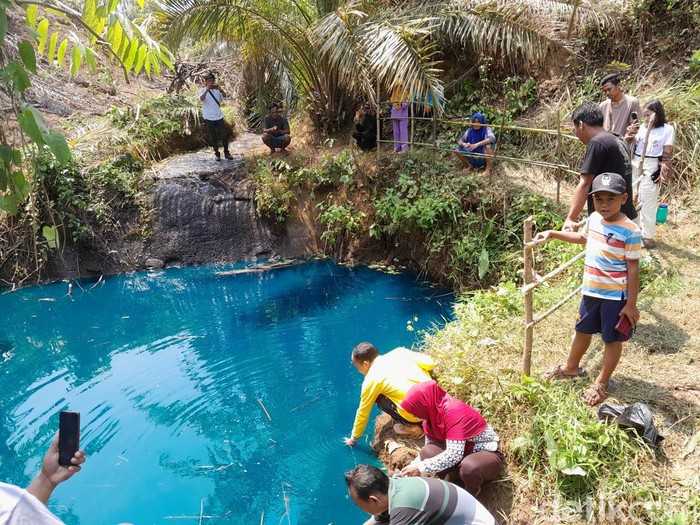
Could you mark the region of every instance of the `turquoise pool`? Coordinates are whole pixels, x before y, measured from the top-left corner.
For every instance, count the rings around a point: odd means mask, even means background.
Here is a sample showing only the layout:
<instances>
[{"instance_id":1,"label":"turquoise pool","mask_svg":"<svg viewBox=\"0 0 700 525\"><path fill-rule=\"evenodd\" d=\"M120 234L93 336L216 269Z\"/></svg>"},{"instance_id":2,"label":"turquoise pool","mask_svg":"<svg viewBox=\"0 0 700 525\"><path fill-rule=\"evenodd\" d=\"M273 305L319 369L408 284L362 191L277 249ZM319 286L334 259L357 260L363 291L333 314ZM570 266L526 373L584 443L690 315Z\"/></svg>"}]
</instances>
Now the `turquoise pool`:
<instances>
[{"instance_id":1,"label":"turquoise pool","mask_svg":"<svg viewBox=\"0 0 700 525\"><path fill-rule=\"evenodd\" d=\"M418 343L419 332L450 317L453 297L445 290L423 286L407 275L389 275L366 268L349 268L324 260L263 272L219 276L218 272L243 266L201 267L129 274L100 281L76 281L69 296L67 283L37 286L0 296L0 310L5 321L0 338L0 373L4 394L0 400L0 480L25 486L35 472L57 428L60 409L81 411L82 443L89 457L83 471L57 489L48 507L69 524L172 524L201 523L210 524L360 524L366 517L347 497L342 474L359 462L375 461L366 441L353 449L343 446L341 438L350 432L362 378L350 363L349 352L358 341L370 340L382 351Z\"/></svg>"}]
</instances>

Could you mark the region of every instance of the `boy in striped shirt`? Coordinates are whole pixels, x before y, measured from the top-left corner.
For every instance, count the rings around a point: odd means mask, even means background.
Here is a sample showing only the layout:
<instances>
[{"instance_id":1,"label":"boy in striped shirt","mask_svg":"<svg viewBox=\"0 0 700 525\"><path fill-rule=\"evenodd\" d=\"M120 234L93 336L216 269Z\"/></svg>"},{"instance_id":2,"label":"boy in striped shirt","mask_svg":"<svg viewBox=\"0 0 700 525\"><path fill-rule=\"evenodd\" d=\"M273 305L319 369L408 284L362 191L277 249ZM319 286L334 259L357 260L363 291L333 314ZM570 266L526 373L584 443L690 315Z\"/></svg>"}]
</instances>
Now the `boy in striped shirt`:
<instances>
[{"instance_id":1,"label":"boy in striped shirt","mask_svg":"<svg viewBox=\"0 0 700 525\"><path fill-rule=\"evenodd\" d=\"M607 396L610 385L610 378L618 363L622 352L622 342L630 337L618 329L622 316L626 317L632 328L636 325L640 315L637 306L639 286L639 259L641 247L641 230L620 210L628 197L625 180L617 173L602 173L594 179L591 188L595 209L580 232L547 231L539 233L534 239L544 241L555 239L580 244L586 244L586 252L582 291L583 295L579 309L579 317L569 356L565 365L557 365L545 375L550 379L564 379L585 376L585 370L579 367L580 361L590 345L593 333L601 333L605 348L602 367L593 385L584 392L583 398L591 407L601 403Z\"/></svg>"}]
</instances>

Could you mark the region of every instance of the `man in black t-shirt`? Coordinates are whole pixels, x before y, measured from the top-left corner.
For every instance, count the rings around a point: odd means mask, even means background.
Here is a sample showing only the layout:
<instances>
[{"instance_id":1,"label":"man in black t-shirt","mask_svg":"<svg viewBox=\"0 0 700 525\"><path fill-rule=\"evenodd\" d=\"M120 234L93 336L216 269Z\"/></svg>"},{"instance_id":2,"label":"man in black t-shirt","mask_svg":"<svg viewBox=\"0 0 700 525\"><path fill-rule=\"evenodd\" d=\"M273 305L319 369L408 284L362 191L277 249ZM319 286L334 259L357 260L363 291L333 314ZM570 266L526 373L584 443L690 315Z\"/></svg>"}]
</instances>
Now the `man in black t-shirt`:
<instances>
[{"instance_id":1,"label":"man in black t-shirt","mask_svg":"<svg viewBox=\"0 0 700 525\"><path fill-rule=\"evenodd\" d=\"M588 102L581 105L574 110L572 117L575 135L587 146L585 155L581 168L580 180L574 192L570 209L568 213L562 231L573 231L586 202L588 202L588 210L589 214L594 211L592 198L589 194L593 179L599 174L605 172L619 173L624 179L627 185L629 197L621 209L629 219L634 221L637 217L637 211L633 203L632 187L632 169L629 153L626 145L620 136L603 130L603 115L599 105L593 102Z\"/></svg>"},{"instance_id":2,"label":"man in black t-shirt","mask_svg":"<svg viewBox=\"0 0 700 525\"><path fill-rule=\"evenodd\" d=\"M287 118L281 115L281 109L278 104L274 103L269 108L269 115L265 117L262 139L265 144L270 148L270 154L274 154L278 147L283 154L287 154L286 147L291 143L290 127Z\"/></svg>"}]
</instances>

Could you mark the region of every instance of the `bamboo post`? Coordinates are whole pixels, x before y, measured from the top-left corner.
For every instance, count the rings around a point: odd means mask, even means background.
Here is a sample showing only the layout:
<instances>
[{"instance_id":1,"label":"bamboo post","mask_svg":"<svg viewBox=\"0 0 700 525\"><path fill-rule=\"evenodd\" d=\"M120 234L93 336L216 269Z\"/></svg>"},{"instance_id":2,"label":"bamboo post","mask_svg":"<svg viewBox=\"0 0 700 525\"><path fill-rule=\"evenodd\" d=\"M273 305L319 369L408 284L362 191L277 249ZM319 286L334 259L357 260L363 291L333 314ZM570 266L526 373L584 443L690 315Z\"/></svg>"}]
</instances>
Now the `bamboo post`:
<instances>
[{"instance_id":1,"label":"bamboo post","mask_svg":"<svg viewBox=\"0 0 700 525\"><path fill-rule=\"evenodd\" d=\"M380 105L381 100L380 95L380 85L378 77L376 83L376 110L375 114L376 120L376 132L377 138L376 144L377 154L380 150L381 134L381 128Z\"/></svg>"},{"instance_id":2,"label":"bamboo post","mask_svg":"<svg viewBox=\"0 0 700 525\"><path fill-rule=\"evenodd\" d=\"M525 303L524 313L525 319L525 343L522 361L522 370L525 375L529 377L531 373L531 363L534 326L531 324L533 319L533 289L528 286L532 283L532 249L529 244L532 240L532 229L533 219L531 215L524 221L524 269Z\"/></svg>"},{"instance_id":3,"label":"bamboo post","mask_svg":"<svg viewBox=\"0 0 700 525\"><path fill-rule=\"evenodd\" d=\"M413 146L414 139L415 125L415 114L414 109L416 105L409 101L409 105L410 131L410 136L409 140L410 146Z\"/></svg>"},{"instance_id":4,"label":"bamboo post","mask_svg":"<svg viewBox=\"0 0 700 525\"><path fill-rule=\"evenodd\" d=\"M434 147L437 147L437 124L436 115L435 117L436 111L434 105L432 107L432 137L431 137Z\"/></svg>"},{"instance_id":5,"label":"bamboo post","mask_svg":"<svg viewBox=\"0 0 700 525\"><path fill-rule=\"evenodd\" d=\"M556 160L557 164L560 164L561 142L561 115L559 109L557 109L557 135L556 156ZM557 168L556 174L557 186L556 198L557 206L558 207L560 206L561 184L562 176L561 168Z\"/></svg>"},{"instance_id":6,"label":"bamboo post","mask_svg":"<svg viewBox=\"0 0 700 525\"><path fill-rule=\"evenodd\" d=\"M571 15L569 22L567 33L567 40L571 40L571 39L573 33L573 29L580 1L581 0L574 0Z\"/></svg>"},{"instance_id":7,"label":"bamboo post","mask_svg":"<svg viewBox=\"0 0 700 525\"><path fill-rule=\"evenodd\" d=\"M501 115L501 125L499 128L496 143L493 148L494 151L493 156L492 166L494 167L497 154L497 152L501 142L501 137L504 125L505 125L505 111ZM492 178L493 168L489 173L489 181Z\"/></svg>"}]
</instances>

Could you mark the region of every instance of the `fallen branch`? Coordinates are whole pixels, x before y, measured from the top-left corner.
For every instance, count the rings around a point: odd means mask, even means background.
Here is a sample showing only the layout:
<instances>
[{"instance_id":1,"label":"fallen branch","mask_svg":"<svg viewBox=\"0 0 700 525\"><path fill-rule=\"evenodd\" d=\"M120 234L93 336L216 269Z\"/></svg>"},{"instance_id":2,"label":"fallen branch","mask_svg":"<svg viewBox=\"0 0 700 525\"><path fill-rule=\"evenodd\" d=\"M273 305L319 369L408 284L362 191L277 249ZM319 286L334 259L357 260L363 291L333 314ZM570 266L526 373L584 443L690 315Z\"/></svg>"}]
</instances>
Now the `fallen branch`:
<instances>
[{"instance_id":1,"label":"fallen branch","mask_svg":"<svg viewBox=\"0 0 700 525\"><path fill-rule=\"evenodd\" d=\"M267 417L269 421L272 421L271 417L263 403L261 399L257 399L258 402L262 408Z\"/></svg>"},{"instance_id":2,"label":"fallen branch","mask_svg":"<svg viewBox=\"0 0 700 525\"><path fill-rule=\"evenodd\" d=\"M313 399L302 404L292 409L292 411L295 411L302 408L307 406L321 399L319 398L321 397L317 397Z\"/></svg>"}]
</instances>

